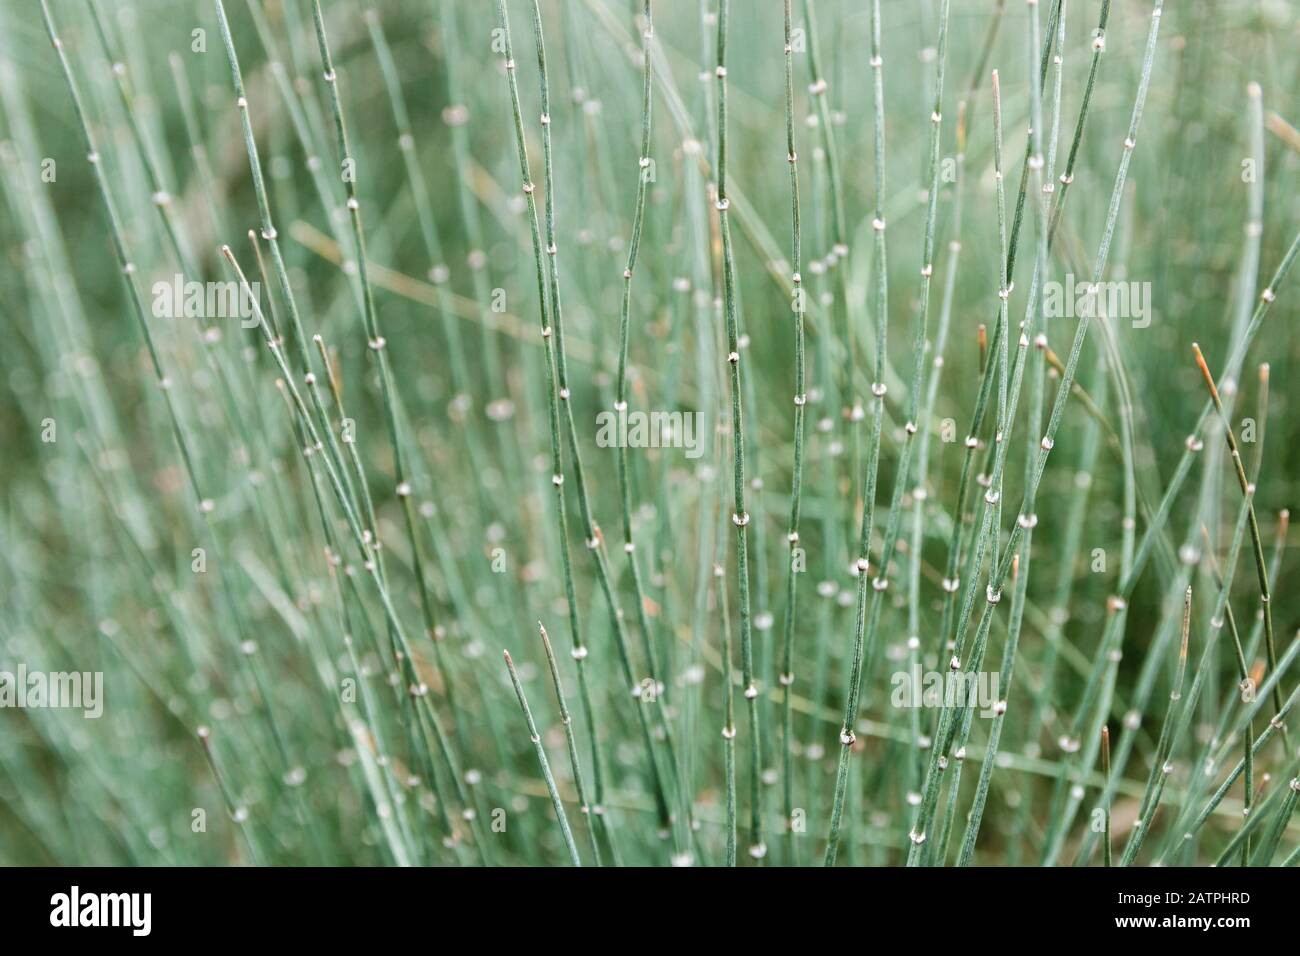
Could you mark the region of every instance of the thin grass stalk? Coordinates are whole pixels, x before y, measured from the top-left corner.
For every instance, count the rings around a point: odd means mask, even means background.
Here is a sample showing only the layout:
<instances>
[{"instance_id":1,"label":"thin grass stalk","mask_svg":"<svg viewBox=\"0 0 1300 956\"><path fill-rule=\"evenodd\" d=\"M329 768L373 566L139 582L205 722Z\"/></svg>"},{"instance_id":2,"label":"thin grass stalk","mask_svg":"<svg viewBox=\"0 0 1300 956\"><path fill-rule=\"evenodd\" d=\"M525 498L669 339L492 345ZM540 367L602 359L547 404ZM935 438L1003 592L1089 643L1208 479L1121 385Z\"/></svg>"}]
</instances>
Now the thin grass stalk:
<instances>
[{"instance_id":1,"label":"thin grass stalk","mask_svg":"<svg viewBox=\"0 0 1300 956\"><path fill-rule=\"evenodd\" d=\"M793 749L793 695L795 683L793 650L796 615L797 583L795 553L799 546L799 536L804 448L805 407L807 402L805 375L805 306L801 272L802 243L798 165L794 131L795 121L791 0L784 0L784 21L786 148L790 177L791 205L791 280L795 290L793 299L795 383L794 394L793 458L790 515L787 533L787 580L780 682L783 686L782 751L783 806L787 843L788 862L794 863L793 814L794 810Z\"/></svg>"},{"instance_id":2,"label":"thin grass stalk","mask_svg":"<svg viewBox=\"0 0 1300 956\"><path fill-rule=\"evenodd\" d=\"M1176 737L1175 728L1181 713L1190 705L1183 701L1192 605L1192 588L1189 584L1185 592L1182 633L1176 671L1161 732L1153 758L1152 766L1144 792L1137 820L1120 860L1120 866L1130 867L1141 847L1160 801L1167 779L1173 768L1169 760Z\"/></svg>"},{"instance_id":3,"label":"thin grass stalk","mask_svg":"<svg viewBox=\"0 0 1300 956\"><path fill-rule=\"evenodd\" d=\"M571 161L591 184L587 220L592 225L589 230L592 254L579 256L580 283L590 288L600 285L597 276L603 273L607 259L611 264L616 257L611 247L608 256L596 237L613 237L620 227L614 220L610 197L618 193L612 181L609 138L603 135L600 121L603 108L602 89L594 89L590 80L594 46L578 24L575 10L581 0L564 0L560 5L564 54L570 99L576 112L581 114L582 137L573 136ZM608 352L606 323L597 322L594 329L594 354L599 356L597 369L604 374L604 357ZM602 403L613 398L602 374L597 374L597 399Z\"/></svg>"},{"instance_id":4,"label":"thin grass stalk","mask_svg":"<svg viewBox=\"0 0 1300 956\"><path fill-rule=\"evenodd\" d=\"M945 354L955 292L959 257L962 246L961 236L965 191L965 159L968 104L973 94L973 84L959 104L956 131L955 177L952 220L952 237L949 241L938 327L933 346L933 369L929 376L924 406L918 422L919 430L916 476L912 495L913 509L908 598L908 641L912 659L909 665L915 670L921 658L920 621L920 586L925 508L930 492L927 486L931 430ZM924 772L920 743L920 714L913 708L912 718L913 748L911 793L920 794L921 778ZM962 515L954 514L954 522L959 528ZM951 603L945 599L945 608Z\"/></svg>"},{"instance_id":5,"label":"thin grass stalk","mask_svg":"<svg viewBox=\"0 0 1300 956\"><path fill-rule=\"evenodd\" d=\"M1009 256L1006 214L1005 189L1002 155L1002 115L999 74L995 68L991 77L994 121L994 171L997 218L998 251L997 264L998 305L996 358L989 359L996 362L998 395L996 410L993 454L995 462L1004 444L1009 441L1010 422L1013 414L1009 404L1010 375L1008 338L1010 333L1009 314L1009 302L1012 291L1010 274L1006 264ZM985 495L985 504L996 505L1000 499L1000 483L996 485L993 474L987 468L983 473L989 476L988 491ZM996 554L1000 520L992 523L993 547ZM976 557L974 570L976 577L980 570L980 563Z\"/></svg>"},{"instance_id":6,"label":"thin grass stalk","mask_svg":"<svg viewBox=\"0 0 1300 956\"><path fill-rule=\"evenodd\" d=\"M1010 258L1014 263L1018 249L1020 228L1024 215L1024 209L1027 193L1027 186L1031 171L1030 161L1034 154L1032 148L1033 142L1027 137L1025 155L1021 169L1020 184L1017 194L1010 248ZM1049 13L1043 41L1038 78L1039 87L1046 83L1046 76L1048 65L1048 55L1051 49L1060 10L1060 0L1055 0ZM1036 6L1037 0L1031 0L1030 7Z\"/></svg>"},{"instance_id":7,"label":"thin grass stalk","mask_svg":"<svg viewBox=\"0 0 1300 956\"><path fill-rule=\"evenodd\" d=\"M569 713L557 660L547 633L540 621L538 626L558 704L571 768L582 814L587 818L594 864L601 867L603 863L595 824L592 819L587 787L582 770L570 712Z\"/></svg>"},{"instance_id":8,"label":"thin grass stalk","mask_svg":"<svg viewBox=\"0 0 1300 956\"><path fill-rule=\"evenodd\" d=\"M876 293L875 316L876 338L875 368L871 390L876 401L867 453L866 472L863 488L861 525L856 552L857 593L851 664L846 688L844 713L839 735L840 748L831 818L824 861L826 866L835 865L853 747L856 741L855 728L860 696L866 638L867 586L869 575L869 552L874 519L881 435L885 413L884 400L886 389L884 378L888 316L888 297L884 207L885 197L883 65L879 0L873 0L871 16L871 66L874 86L875 211L873 220ZM887 584L887 560L882 558L877 579L881 591ZM887 552L892 543L887 539L884 546Z\"/></svg>"},{"instance_id":9,"label":"thin grass stalk","mask_svg":"<svg viewBox=\"0 0 1300 956\"><path fill-rule=\"evenodd\" d=\"M924 371L935 241L938 197L940 186L940 149L942 110L948 39L949 0L941 0L935 60L934 99L931 113L928 155L928 178L925 191L927 201L922 254L920 301L914 323L912 350L913 364L903 442L888 514L879 570L881 579L887 579L891 554L897 540L901 519L902 495L910 476L910 462L916 446L924 444L924 437L918 443L917 436L922 427L928 429L932 398L926 399L923 407L922 389L926 378ZM867 636L866 669L870 674L881 603L885 589L873 580L874 593L870 630ZM946 336L947 310L951 304L945 291L943 326L940 337ZM956 249L949 262L955 271ZM878 82L882 71L878 68L873 72ZM878 230L883 248L883 228ZM964 142L958 142L959 151L964 151ZM884 268L883 250L879 267ZM883 353L883 339L878 345ZM877 382L884 381L878 373Z\"/></svg>"},{"instance_id":10,"label":"thin grass stalk","mask_svg":"<svg viewBox=\"0 0 1300 956\"><path fill-rule=\"evenodd\" d=\"M715 73L718 85L717 122L716 202L722 246L723 302L728 353L734 476L732 521L737 530L737 570L742 680L751 731L749 854L757 860L766 854L762 825L760 725L757 700L759 692L754 676L750 598L750 582L747 532L750 521L745 498L745 442L735 266L728 212L730 203L727 191L727 120L728 90L726 64L728 23L730 0L720 0L717 22L717 53Z\"/></svg>"},{"instance_id":11,"label":"thin grass stalk","mask_svg":"<svg viewBox=\"0 0 1300 956\"><path fill-rule=\"evenodd\" d=\"M250 816L246 808L239 804L230 785L217 760L209 726L201 725L196 731L214 778L217 783L230 818L236 824L249 852L252 865L261 866L264 856L253 837L250 824Z\"/></svg>"},{"instance_id":12,"label":"thin grass stalk","mask_svg":"<svg viewBox=\"0 0 1300 956\"><path fill-rule=\"evenodd\" d=\"M725 496L720 489L719 532L716 538L716 549L714 571L714 583L721 634L721 675L723 690L722 710L723 766L725 801L724 860L726 867L735 867L737 862L738 826L738 810L735 749L736 725L734 711L734 675L731 626L725 564L726 524L721 503Z\"/></svg>"},{"instance_id":13,"label":"thin grass stalk","mask_svg":"<svg viewBox=\"0 0 1300 956\"><path fill-rule=\"evenodd\" d=\"M720 336L707 290L712 282L711 244L707 176L699 162L683 165L683 186L689 253L685 269L694 292L690 297L692 337L695 344L694 378L697 384L698 407L720 416L719 390L722 386ZM721 518L724 498L724 445L716 428L705 430L703 457L709 462L714 477L710 481L702 470L699 474L700 490L696 514L698 526L706 531L700 535L690 640L687 665L691 674L703 674L702 666L709 630L719 615L723 626L729 626L727 614L710 606L710 586L728 534ZM700 679L682 698L682 725L685 741L695 740L693 729L705 727L706 682ZM694 794L699 771L698 750L687 745L681 752L681 788L688 794ZM709 107L711 83L701 81L698 94L699 111L706 119L713 114ZM700 62L708 62L710 36L701 16L699 26Z\"/></svg>"},{"instance_id":14,"label":"thin grass stalk","mask_svg":"<svg viewBox=\"0 0 1300 956\"><path fill-rule=\"evenodd\" d=\"M820 436L816 449L820 478L818 501L821 510L820 537L822 544L822 579L816 587L820 598L817 625L817 649L810 689L812 700L825 700L828 693L832 643L835 639L835 604L838 587L835 578L845 546L845 529L839 519L835 440L830 437L833 422L828 415L817 422L815 434ZM836 385L833 373L834 351L831 336L818 336L814 380L823 384L809 389L809 401L830 408L835 408ZM821 808L823 775L818 764L809 761L806 784L810 808ZM824 731L823 724L830 724L832 720L814 719L809 722L808 739L814 740ZM813 206L817 233L824 234L828 227L819 203ZM813 276L817 277L822 267L814 258L809 264ZM815 164L813 170L818 177L825 178L822 168ZM824 164L824 157L814 152L814 159Z\"/></svg>"},{"instance_id":15,"label":"thin grass stalk","mask_svg":"<svg viewBox=\"0 0 1300 956\"><path fill-rule=\"evenodd\" d=\"M643 68L641 134L634 208L627 255L623 274L615 411L616 417L628 412L627 372L633 274L636 266L645 215L649 173L653 160L651 156L653 68L650 47L654 35L650 0L643 0ZM664 672L655 649L655 641L646 607L647 602L633 536L632 497L626 442L619 442L616 454L623 529L623 546L633 586L633 596L646 659L648 678L656 684L656 694L661 694Z\"/></svg>"},{"instance_id":16,"label":"thin grass stalk","mask_svg":"<svg viewBox=\"0 0 1300 956\"><path fill-rule=\"evenodd\" d=\"M504 659L538 759L539 764L572 864L577 867L582 865L558 789L551 771L546 753L509 651L503 650Z\"/></svg>"},{"instance_id":17,"label":"thin grass stalk","mask_svg":"<svg viewBox=\"0 0 1300 956\"><path fill-rule=\"evenodd\" d=\"M1102 732L1101 762L1103 775L1107 792L1103 798L1103 865L1109 869L1113 864L1111 822L1112 807L1109 793L1111 782L1110 738L1108 725L1103 725Z\"/></svg>"},{"instance_id":18,"label":"thin grass stalk","mask_svg":"<svg viewBox=\"0 0 1300 956\"><path fill-rule=\"evenodd\" d=\"M1233 716L1233 705L1237 702L1249 702L1248 698L1254 694L1257 682L1253 678L1248 688L1237 686L1230 688L1223 701L1220 720L1211 739L1220 742L1229 735L1228 728ZM1270 565L1270 579L1272 587L1276 589L1289 526L1289 511L1284 509L1279 515ZM1249 637L1243 644L1243 657L1247 662L1256 659L1262 639L1262 609L1257 615ZM1226 748L1209 758L1217 764L1230 753Z\"/></svg>"}]
</instances>

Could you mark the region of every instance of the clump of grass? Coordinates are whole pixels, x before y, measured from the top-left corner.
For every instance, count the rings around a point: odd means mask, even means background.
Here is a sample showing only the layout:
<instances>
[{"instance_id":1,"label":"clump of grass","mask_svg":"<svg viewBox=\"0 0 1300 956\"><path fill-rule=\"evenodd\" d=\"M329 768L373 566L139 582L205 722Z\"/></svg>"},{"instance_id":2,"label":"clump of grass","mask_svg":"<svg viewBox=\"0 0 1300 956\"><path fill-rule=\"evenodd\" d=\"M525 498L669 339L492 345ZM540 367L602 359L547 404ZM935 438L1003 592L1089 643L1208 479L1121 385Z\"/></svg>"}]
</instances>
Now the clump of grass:
<instances>
[{"instance_id":1,"label":"clump of grass","mask_svg":"<svg viewBox=\"0 0 1300 956\"><path fill-rule=\"evenodd\" d=\"M7 396L1 666L102 671L109 691L102 724L50 709L8 715L0 743L0 860L25 863L935 865L1295 864L1297 763L1288 741L1300 640L1287 641L1292 426L1276 412L1295 349L1272 329L1286 319L1300 237L1285 202L1296 167L1289 65L1247 54L1293 25L1287 12L1069 1L916 5L669 3L350 4L273 0L202 8L196 25L222 41L214 59L138 28L144 5L95 3L0 14L0 241L16 323L0 369ZM245 292L249 314L162 314L150 291L177 278ZM607 450L595 415L698 415L700 443L623 439ZM911 673L993 684L993 698L905 702L894 692ZM1108 282L1149 284L1149 327L1103 298ZM492 667L490 650L536 621L568 629L566 657L543 629ZM1070 273L1100 304L1067 319L1048 306ZM1231 89L1245 91L1240 117L1202 106ZM510 18L527 17L533 48L516 60ZM538 711L537 679L554 692L552 719ZM204 832L185 830L193 808L214 810Z\"/></svg>"}]
</instances>

